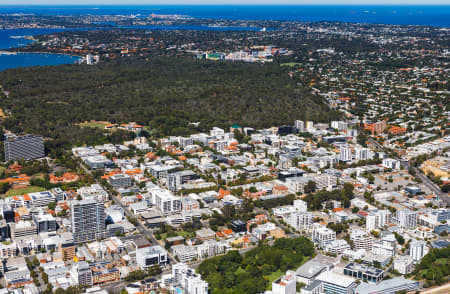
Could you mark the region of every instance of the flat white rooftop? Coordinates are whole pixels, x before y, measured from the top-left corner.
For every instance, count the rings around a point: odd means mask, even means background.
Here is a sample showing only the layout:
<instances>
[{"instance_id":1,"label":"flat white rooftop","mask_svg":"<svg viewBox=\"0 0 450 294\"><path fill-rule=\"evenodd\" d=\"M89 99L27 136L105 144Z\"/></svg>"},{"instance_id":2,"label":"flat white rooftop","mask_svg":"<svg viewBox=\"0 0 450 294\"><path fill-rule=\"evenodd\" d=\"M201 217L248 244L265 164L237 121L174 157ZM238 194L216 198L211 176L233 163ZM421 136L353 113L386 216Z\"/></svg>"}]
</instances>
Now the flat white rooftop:
<instances>
[{"instance_id":1,"label":"flat white rooftop","mask_svg":"<svg viewBox=\"0 0 450 294\"><path fill-rule=\"evenodd\" d=\"M324 272L317 276L316 280L318 280L331 284L346 288L356 281L356 279L343 275L332 272Z\"/></svg>"}]
</instances>

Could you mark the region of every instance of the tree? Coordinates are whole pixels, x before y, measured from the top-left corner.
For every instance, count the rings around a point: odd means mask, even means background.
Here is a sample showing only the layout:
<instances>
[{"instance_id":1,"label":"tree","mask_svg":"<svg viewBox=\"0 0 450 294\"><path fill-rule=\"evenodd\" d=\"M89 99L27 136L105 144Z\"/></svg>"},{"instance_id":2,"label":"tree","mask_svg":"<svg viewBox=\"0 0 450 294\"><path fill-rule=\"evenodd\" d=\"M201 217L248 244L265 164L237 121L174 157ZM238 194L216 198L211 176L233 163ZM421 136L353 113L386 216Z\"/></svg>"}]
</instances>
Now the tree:
<instances>
[{"instance_id":1,"label":"tree","mask_svg":"<svg viewBox=\"0 0 450 294\"><path fill-rule=\"evenodd\" d=\"M51 202L49 203L48 204L48 209L53 210L55 210L56 206L56 202Z\"/></svg>"},{"instance_id":2,"label":"tree","mask_svg":"<svg viewBox=\"0 0 450 294\"><path fill-rule=\"evenodd\" d=\"M316 185L315 181L309 180L311 181L308 181L304 188L304 192L307 193L312 193L316 191Z\"/></svg>"}]
</instances>

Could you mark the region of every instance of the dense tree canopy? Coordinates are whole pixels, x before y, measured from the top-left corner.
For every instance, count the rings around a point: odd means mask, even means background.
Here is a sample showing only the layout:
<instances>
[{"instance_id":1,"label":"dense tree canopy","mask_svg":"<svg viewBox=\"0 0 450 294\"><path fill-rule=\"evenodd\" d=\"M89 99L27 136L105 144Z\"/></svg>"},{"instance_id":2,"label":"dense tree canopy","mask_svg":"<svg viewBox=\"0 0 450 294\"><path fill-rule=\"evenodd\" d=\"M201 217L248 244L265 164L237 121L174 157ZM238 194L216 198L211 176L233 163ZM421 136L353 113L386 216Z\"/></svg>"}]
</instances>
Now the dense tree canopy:
<instances>
[{"instance_id":1,"label":"dense tree canopy","mask_svg":"<svg viewBox=\"0 0 450 294\"><path fill-rule=\"evenodd\" d=\"M200 264L198 271L209 284L212 294L220 293L235 294L256 294L263 293L269 284L268 276L273 273L279 271L283 273L289 269L294 269L300 265L309 257L314 256L314 246L312 242L304 237L293 239L288 239L284 238L276 240L273 246L265 245L261 245L256 248L249 251L242 256L236 251L231 251L223 256L219 256L206 260Z\"/></svg>"},{"instance_id":2,"label":"dense tree canopy","mask_svg":"<svg viewBox=\"0 0 450 294\"><path fill-rule=\"evenodd\" d=\"M301 85L290 79L285 69L276 64L267 65L239 63L197 61L190 58L160 57L155 59L123 58L95 66L81 65L67 65L51 67L36 67L8 70L0 72L0 79L4 88L12 93L1 100L0 107L11 111L10 117L3 122L5 128L17 132L37 133L56 140L60 145L69 142L74 144L110 142L114 138L102 136L103 130L76 126L77 123L91 120L108 121L115 123L126 123L132 121L149 126L155 133L167 135L182 135L203 130L207 130L213 126L227 127L235 122L243 126L262 127L291 123L296 119L323 121L336 117L336 113L328 108L321 97L312 95ZM191 127L188 122L200 122L200 128Z\"/></svg>"}]
</instances>

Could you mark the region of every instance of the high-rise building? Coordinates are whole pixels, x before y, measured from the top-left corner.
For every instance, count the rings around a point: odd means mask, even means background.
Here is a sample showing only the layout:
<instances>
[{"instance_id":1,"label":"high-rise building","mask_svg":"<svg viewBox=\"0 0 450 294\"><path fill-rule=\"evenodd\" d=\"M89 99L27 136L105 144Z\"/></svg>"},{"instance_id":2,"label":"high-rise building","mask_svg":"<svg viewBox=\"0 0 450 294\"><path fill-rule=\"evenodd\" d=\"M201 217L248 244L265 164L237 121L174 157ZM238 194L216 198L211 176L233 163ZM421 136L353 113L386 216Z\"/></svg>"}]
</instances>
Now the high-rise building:
<instances>
[{"instance_id":1,"label":"high-rise building","mask_svg":"<svg viewBox=\"0 0 450 294\"><path fill-rule=\"evenodd\" d=\"M286 222L297 230L307 230L311 229L313 222L313 215L311 212L307 212L295 211L297 212L293 212L288 218Z\"/></svg>"},{"instance_id":2,"label":"high-rise building","mask_svg":"<svg viewBox=\"0 0 450 294\"><path fill-rule=\"evenodd\" d=\"M397 210L396 215L396 221L397 223L400 227L409 229L414 228L417 226L417 212L407 209L400 209L402 210Z\"/></svg>"},{"instance_id":3,"label":"high-rise building","mask_svg":"<svg viewBox=\"0 0 450 294\"><path fill-rule=\"evenodd\" d=\"M307 121L306 124L306 131L312 131L314 128L314 122L312 121Z\"/></svg>"},{"instance_id":4,"label":"high-rise building","mask_svg":"<svg viewBox=\"0 0 450 294\"><path fill-rule=\"evenodd\" d=\"M427 254L427 251L426 242L419 240L413 239L411 243L410 244L410 255L414 261L415 263L419 263L422 258Z\"/></svg>"},{"instance_id":5,"label":"high-rise building","mask_svg":"<svg viewBox=\"0 0 450 294\"><path fill-rule=\"evenodd\" d=\"M74 238L74 242L77 243L92 241L104 238L106 237L105 215L104 208L104 204L93 199L85 199L87 200L72 201L71 206L71 212L72 230Z\"/></svg>"},{"instance_id":6,"label":"high-rise building","mask_svg":"<svg viewBox=\"0 0 450 294\"><path fill-rule=\"evenodd\" d=\"M382 163L383 167L392 169L393 170L397 170L401 168L401 164L399 160L390 158L385 158L387 159L383 159Z\"/></svg>"},{"instance_id":7,"label":"high-rise building","mask_svg":"<svg viewBox=\"0 0 450 294\"><path fill-rule=\"evenodd\" d=\"M341 146L340 149L340 154L339 159L344 162L351 161L352 159L352 152L350 147L348 146Z\"/></svg>"},{"instance_id":8,"label":"high-rise building","mask_svg":"<svg viewBox=\"0 0 450 294\"><path fill-rule=\"evenodd\" d=\"M362 160L367 160L368 158L369 151L368 148L355 148L355 159L359 161Z\"/></svg>"},{"instance_id":9,"label":"high-rise building","mask_svg":"<svg viewBox=\"0 0 450 294\"><path fill-rule=\"evenodd\" d=\"M89 65L93 65L94 63L93 55L91 54L87 54L86 57L86 63Z\"/></svg>"},{"instance_id":10,"label":"high-rise building","mask_svg":"<svg viewBox=\"0 0 450 294\"><path fill-rule=\"evenodd\" d=\"M28 135L22 136L13 136L9 137L4 141L5 157L5 161L14 161L20 159L30 160L45 157L44 144L44 140L42 136Z\"/></svg>"},{"instance_id":11,"label":"high-rise building","mask_svg":"<svg viewBox=\"0 0 450 294\"><path fill-rule=\"evenodd\" d=\"M296 120L295 123L295 127L298 133L299 132L304 132L304 122L300 120Z\"/></svg>"},{"instance_id":12,"label":"high-rise building","mask_svg":"<svg viewBox=\"0 0 450 294\"><path fill-rule=\"evenodd\" d=\"M369 231L375 230L377 227L377 223L378 223L377 219L377 215L376 214L372 212L373 213L369 213L366 218L366 230Z\"/></svg>"}]
</instances>

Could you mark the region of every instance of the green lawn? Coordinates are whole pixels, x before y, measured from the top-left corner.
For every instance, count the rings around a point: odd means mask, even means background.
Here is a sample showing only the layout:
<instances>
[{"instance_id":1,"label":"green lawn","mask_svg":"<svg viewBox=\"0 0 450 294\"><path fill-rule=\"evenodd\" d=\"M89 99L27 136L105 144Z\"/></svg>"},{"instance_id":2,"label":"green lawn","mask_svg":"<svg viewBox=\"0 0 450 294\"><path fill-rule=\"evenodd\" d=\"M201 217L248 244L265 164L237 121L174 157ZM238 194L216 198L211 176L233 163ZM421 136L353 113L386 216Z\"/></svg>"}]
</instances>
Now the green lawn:
<instances>
[{"instance_id":1,"label":"green lawn","mask_svg":"<svg viewBox=\"0 0 450 294\"><path fill-rule=\"evenodd\" d=\"M105 123L97 122L83 122L85 123L81 123L80 126L85 127L93 128L97 128L104 129L105 125L106 125Z\"/></svg>"},{"instance_id":2,"label":"green lawn","mask_svg":"<svg viewBox=\"0 0 450 294\"><path fill-rule=\"evenodd\" d=\"M289 62L291 63L282 63L281 66L284 66L293 67L301 65L301 64L293 62Z\"/></svg>"},{"instance_id":3,"label":"green lawn","mask_svg":"<svg viewBox=\"0 0 450 294\"><path fill-rule=\"evenodd\" d=\"M22 195L25 194L36 192L45 191L45 189L41 187L35 186L29 186L29 187L18 189L11 189L7 191L6 196Z\"/></svg>"},{"instance_id":4,"label":"green lawn","mask_svg":"<svg viewBox=\"0 0 450 294\"><path fill-rule=\"evenodd\" d=\"M270 290L272 287L272 282L279 278L280 277L284 274L279 268L277 271L270 274L270 275L264 277L269 281L269 282L267 286L267 290Z\"/></svg>"},{"instance_id":5,"label":"green lawn","mask_svg":"<svg viewBox=\"0 0 450 294\"><path fill-rule=\"evenodd\" d=\"M175 231L176 235L178 236L185 237L185 238L191 234L193 234L185 231ZM161 233L161 239L163 240L167 238L167 233L163 233L162 235Z\"/></svg>"}]
</instances>

